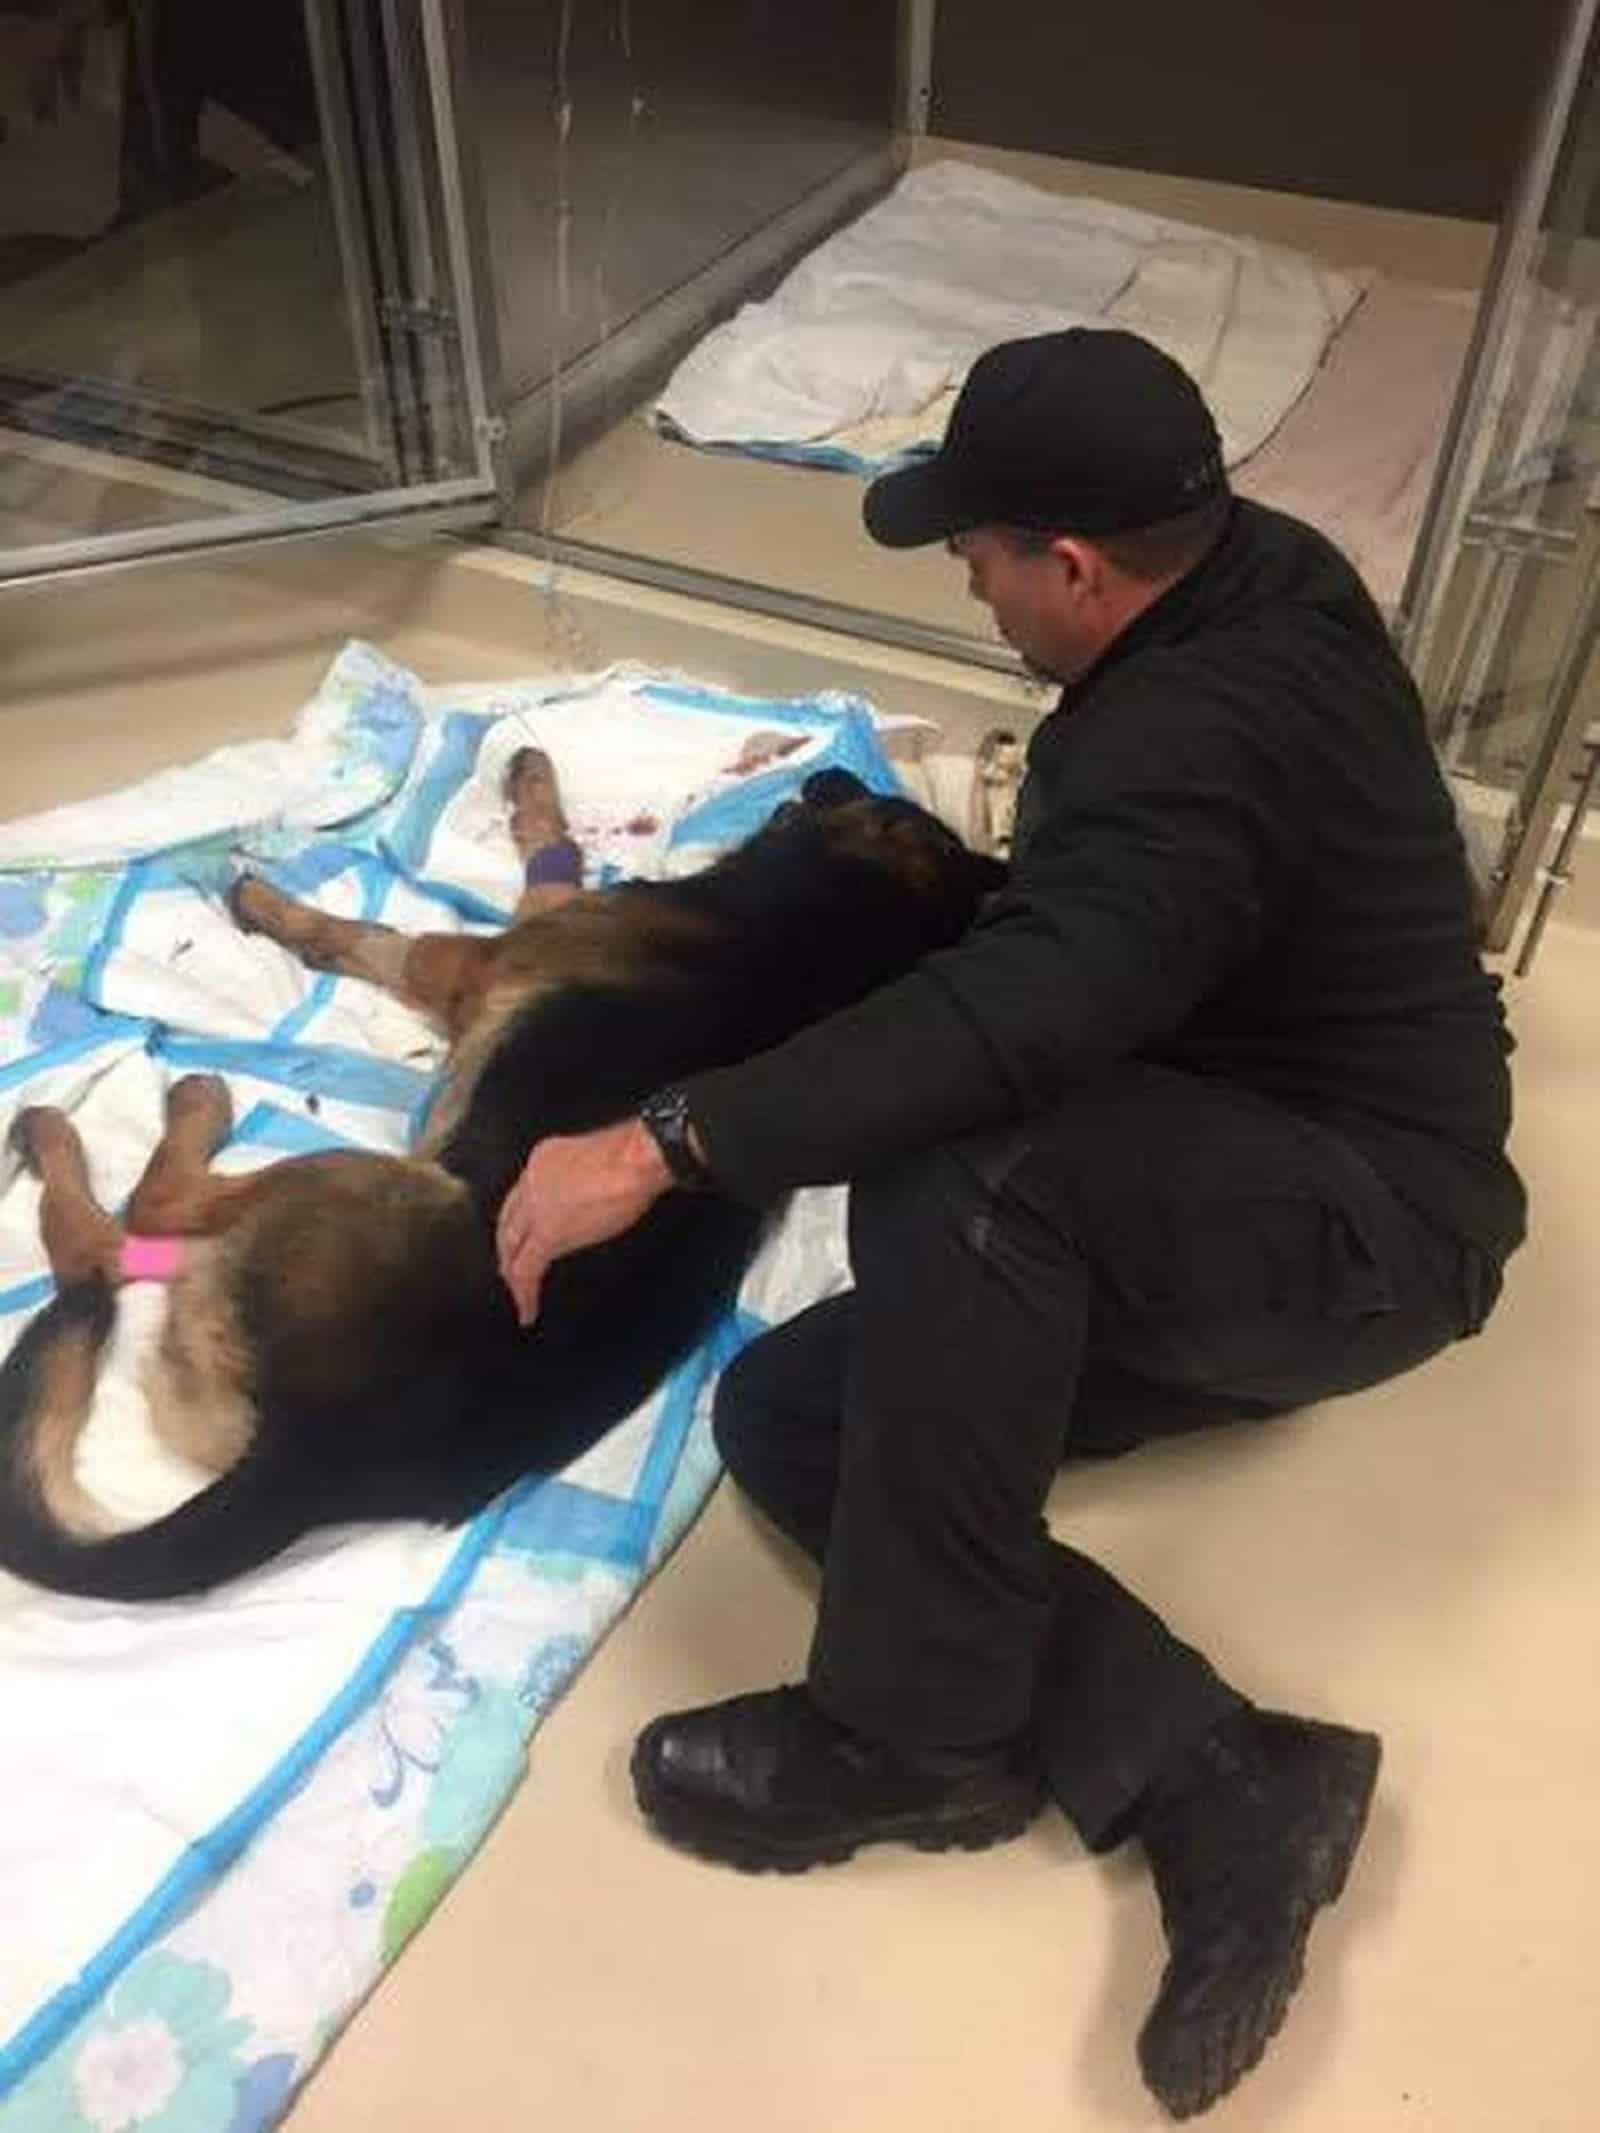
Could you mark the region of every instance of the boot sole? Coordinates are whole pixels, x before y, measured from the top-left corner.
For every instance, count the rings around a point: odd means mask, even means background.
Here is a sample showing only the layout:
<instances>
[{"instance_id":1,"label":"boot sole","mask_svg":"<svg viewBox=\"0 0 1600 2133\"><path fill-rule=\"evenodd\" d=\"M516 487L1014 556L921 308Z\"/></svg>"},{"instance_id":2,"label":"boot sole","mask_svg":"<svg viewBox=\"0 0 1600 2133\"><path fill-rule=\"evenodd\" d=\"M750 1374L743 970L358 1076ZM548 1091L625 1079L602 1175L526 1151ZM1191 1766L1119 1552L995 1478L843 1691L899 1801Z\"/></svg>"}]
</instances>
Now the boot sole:
<instances>
[{"instance_id":1,"label":"boot sole","mask_svg":"<svg viewBox=\"0 0 1600 2133\"><path fill-rule=\"evenodd\" d=\"M1308 1892L1315 1908L1327 1907L1340 1900L1368 1822L1382 1756L1381 1742L1376 1735L1341 1730L1328 1745L1334 1752L1330 1759L1329 1792L1333 1809L1332 1824L1315 1859Z\"/></svg>"},{"instance_id":2,"label":"boot sole","mask_svg":"<svg viewBox=\"0 0 1600 2133\"><path fill-rule=\"evenodd\" d=\"M650 1827L665 1840L704 1859L749 1872L799 1873L820 1865L843 1864L866 1845L894 1841L926 1853L985 1850L1023 1835L1043 1809L1042 1795L1024 1795L961 1819L937 1822L911 1816L881 1822L852 1836L786 1838L710 1828L702 1817L658 1787L637 1749L630 1766L637 1804Z\"/></svg>"},{"instance_id":3,"label":"boot sole","mask_svg":"<svg viewBox=\"0 0 1600 2133\"><path fill-rule=\"evenodd\" d=\"M1329 1826L1306 1864L1306 1921L1292 1964L1284 1971L1270 2011L1250 2056L1232 2070L1226 2085L1212 2092L1180 2097L1166 2092L1146 2067L1146 2079L1172 2118L1182 2121L1210 2109L1252 2072L1282 2028L1305 1974L1307 1944L1318 1911L1336 1903L1342 1896L1368 1823L1382 1756L1382 1742L1374 1735L1330 1727L1324 1743Z\"/></svg>"}]
</instances>

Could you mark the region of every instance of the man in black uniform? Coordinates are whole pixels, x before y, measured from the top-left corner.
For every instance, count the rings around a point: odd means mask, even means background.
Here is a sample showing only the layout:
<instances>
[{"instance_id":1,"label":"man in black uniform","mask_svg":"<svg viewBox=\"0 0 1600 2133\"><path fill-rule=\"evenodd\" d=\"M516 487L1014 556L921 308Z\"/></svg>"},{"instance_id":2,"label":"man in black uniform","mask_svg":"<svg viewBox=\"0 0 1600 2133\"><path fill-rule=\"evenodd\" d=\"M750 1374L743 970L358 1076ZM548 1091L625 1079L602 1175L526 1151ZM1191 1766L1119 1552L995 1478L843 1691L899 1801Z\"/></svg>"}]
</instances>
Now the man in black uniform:
<instances>
[{"instance_id":1,"label":"man in black uniform","mask_svg":"<svg viewBox=\"0 0 1600 2133\"><path fill-rule=\"evenodd\" d=\"M502 1270L528 1316L550 1259L623 1229L667 1188L700 1184L765 1203L798 1185L848 1179L854 1287L757 1341L725 1375L716 1410L719 1444L740 1485L823 1567L819 1616L805 1684L657 1720L639 1739L633 1773L643 1812L673 1840L742 1866L805 1867L888 1837L933 1847L990 1843L1021 1829L1047 1791L1096 1850L1137 1838L1156 1877L1170 1960L1138 2045L1145 2080L1176 2116L1206 2108L1258 2060L1297 1985L1314 1912L1338 1896L1366 1819L1380 1751L1375 1736L1256 1708L1095 1563L1050 1539L1040 1515L1057 1463L1221 1420L1268 1416L1388 1379L1481 1327L1524 1226L1523 1192L1505 1157L1508 1046L1496 989L1480 968L1465 854L1411 684L1354 572L1321 535L1229 494L1213 421L1188 375L1144 341L1117 332L1071 331L994 348L973 369L939 454L868 491L867 526L891 546L947 539L1009 640L1064 692L1031 741L1010 879L962 942L862 1003L742 1066L697 1077L616 1129L536 1148L501 1217Z\"/></svg>"}]
</instances>

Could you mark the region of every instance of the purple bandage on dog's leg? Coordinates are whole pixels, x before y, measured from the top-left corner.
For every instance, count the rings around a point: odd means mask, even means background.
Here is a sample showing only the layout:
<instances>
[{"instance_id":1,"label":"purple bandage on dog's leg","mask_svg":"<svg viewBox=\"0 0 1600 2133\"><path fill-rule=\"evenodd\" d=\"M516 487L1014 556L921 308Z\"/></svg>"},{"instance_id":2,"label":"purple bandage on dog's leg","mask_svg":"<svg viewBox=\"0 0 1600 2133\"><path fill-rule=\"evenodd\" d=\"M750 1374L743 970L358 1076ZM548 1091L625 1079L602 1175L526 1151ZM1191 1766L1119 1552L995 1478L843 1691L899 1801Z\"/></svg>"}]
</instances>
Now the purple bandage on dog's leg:
<instances>
[{"instance_id":1,"label":"purple bandage on dog's leg","mask_svg":"<svg viewBox=\"0 0 1600 2133\"><path fill-rule=\"evenodd\" d=\"M124 1280L168 1283L176 1279L183 1269L187 1255L187 1240L178 1236L130 1235L123 1240L120 1251L120 1271Z\"/></svg>"},{"instance_id":2,"label":"purple bandage on dog's leg","mask_svg":"<svg viewBox=\"0 0 1600 2133\"><path fill-rule=\"evenodd\" d=\"M568 836L537 848L529 854L525 862L524 883L527 888L559 885L581 887L583 874L582 855L577 844Z\"/></svg>"}]
</instances>

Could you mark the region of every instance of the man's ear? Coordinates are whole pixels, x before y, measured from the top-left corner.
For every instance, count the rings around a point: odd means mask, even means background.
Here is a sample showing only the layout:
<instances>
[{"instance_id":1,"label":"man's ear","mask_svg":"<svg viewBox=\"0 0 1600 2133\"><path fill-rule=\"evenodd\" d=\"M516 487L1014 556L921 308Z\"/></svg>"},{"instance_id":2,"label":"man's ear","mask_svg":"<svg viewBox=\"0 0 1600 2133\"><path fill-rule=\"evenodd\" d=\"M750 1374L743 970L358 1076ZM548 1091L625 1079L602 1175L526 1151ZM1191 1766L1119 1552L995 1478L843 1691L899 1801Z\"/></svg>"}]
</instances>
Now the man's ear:
<instances>
[{"instance_id":1,"label":"man's ear","mask_svg":"<svg viewBox=\"0 0 1600 2133\"><path fill-rule=\"evenodd\" d=\"M1052 542L1048 552L1058 564L1072 590L1094 591L1100 587L1104 572L1104 558L1093 543L1074 535L1061 535Z\"/></svg>"}]
</instances>

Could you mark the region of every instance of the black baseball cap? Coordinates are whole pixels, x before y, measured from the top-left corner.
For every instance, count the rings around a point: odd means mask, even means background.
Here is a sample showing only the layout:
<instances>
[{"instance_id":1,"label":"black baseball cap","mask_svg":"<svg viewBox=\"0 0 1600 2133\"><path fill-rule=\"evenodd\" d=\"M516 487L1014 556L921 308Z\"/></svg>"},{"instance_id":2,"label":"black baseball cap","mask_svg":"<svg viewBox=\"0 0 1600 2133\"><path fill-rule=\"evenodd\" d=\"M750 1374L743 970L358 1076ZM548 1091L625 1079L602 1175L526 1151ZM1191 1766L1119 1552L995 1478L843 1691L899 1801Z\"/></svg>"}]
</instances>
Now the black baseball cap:
<instances>
[{"instance_id":1,"label":"black baseball cap","mask_svg":"<svg viewBox=\"0 0 1600 2133\"><path fill-rule=\"evenodd\" d=\"M866 491L862 513L871 537L890 548L924 545L989 523L1093 536L1153 525L1199 507L1228 488L1217 427L1197 385L1179 364L1142 337L1115 329L1075 328L996 345L977 359L957 399L942 446L932 457L881 476Z\"/></svg>"}]
</instances>

